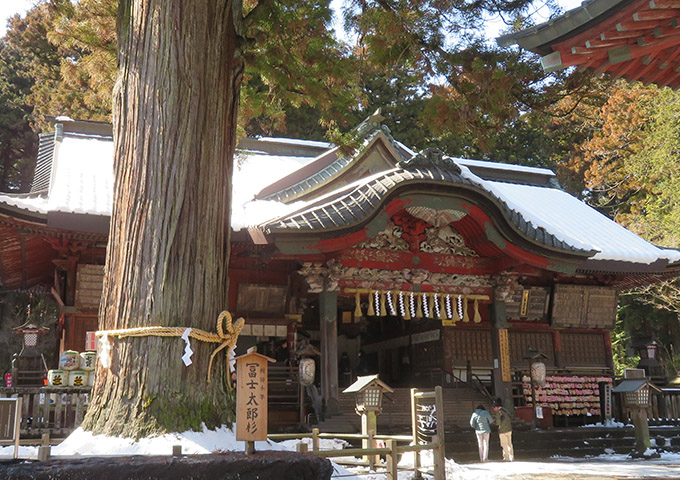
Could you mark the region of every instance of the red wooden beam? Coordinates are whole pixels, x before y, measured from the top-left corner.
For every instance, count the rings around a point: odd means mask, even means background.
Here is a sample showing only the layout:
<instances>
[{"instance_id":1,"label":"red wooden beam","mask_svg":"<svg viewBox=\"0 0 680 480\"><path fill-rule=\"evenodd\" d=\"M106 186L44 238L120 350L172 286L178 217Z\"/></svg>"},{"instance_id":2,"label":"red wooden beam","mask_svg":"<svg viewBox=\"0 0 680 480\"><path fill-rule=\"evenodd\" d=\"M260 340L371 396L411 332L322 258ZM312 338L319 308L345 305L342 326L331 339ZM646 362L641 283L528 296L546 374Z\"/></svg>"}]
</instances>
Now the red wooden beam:
<instances>
[{"instance_id":1,"label":"red wooden beam","mask_svg":"<svg viewBox=\"0 0 680 480\"><path fill-rule=\"evenodd\" d=\"M649 9L649 4L648 0L638 0L625 7L623 9L583 32L560 43L553 45L553 51L569 49L573 46L583 45L586 41L597 37L599 33L611 30L615 30L617 23L632 19L632 15L639 11Z\"/></svg>"},{"instance_id":2,"label":"red wooden beam","mask_svg":"<svg viewBox=\"0 0 680 480\"><path fill-rule=\"evenodd\" d=\"M663 55L659 57L660 64L659 68L664 69L670 66L672 62L680 56L680 49L676 48L674 49L670 49Z\"/></svg>"},{"instance_id":3,"label":"red wooden beam","mask_svg":"<svg viewBox=\"0 0 680 480\"><path fill-rule=\"evenodd\" d=\"M604 32L600 34L600 40L606 40L627 39L640 37L645 33L643 30L623 31L612 30L610 31Z\"/></svg>"},{"instance_id":4,"label":"red wooden beam","mask_svg":"<svg viewBox=\"0 0 680 480\"><path fill-rule=\"evenodd\" d=\"M600 48L618 46L627 44L628 42L627 38L622 38L620 39L594 40L590 40L585 42L585 46L589 48Z\"/></svg>"},{"instance_id":5,"label":"red wooden beam","mask_svg":"<svg viewBox=\"0 0 680 480\"><path fill-rule=\"evenodd\" d=\"M616 30L621 32L625 31L644 30L652 30L655 28L660 26L659 21L655 20L644 21L626 20L616 24Z\"/></svg>"},{"instance_id":6,"label":"red wooden beam","mask_svg":"<svg viewBox=\"0 0 680 480\"><path fill-rule=\"evenodd\" d=\"M640 79L643 83L648 84L654 83L662 86L667 84L679 75L677 73L674 69L659 69L646 76L643 74L640 75Z\"/></svg>"},{"instance_id":7,"label":"red wooden beam","mask_svg":"<svg viewBox=\"0 0 680 480\"><path fill-rule=\"evenodd\" d=\"M608 57L611 64L615 64L624 62L650 54L654 55L659 53L659 51L680 44L680 35L667 37L652 44L643 46L629 45L612 48L607 51Z\"/></svg>"},{"instance_id":8,"label":"red wooden beam","mask_svg":"<svg viewBox=\"0 0 680 480\"><path fill-rule=\"evenodd\" d=\"M633 15L633 20L637 22L640 21L652 21L669 19L674 18L680 16L680 9L658 9L656 10L649 10L637 12Z\"/></svg>"},{"instance_id":9,"label":"red wooden beam","mask_svg":"<svg viewBox=\"0 0 680 480\"><path fill-rule=\"evenodd\" d=\"M638 77L642 78L652 73L656 73L659 69L659 63L658 59L652 59L637 75Z\"/></svg>"},{"instance_id":10,"label":"red wooden beam","mask_svg":"<svg viewBox=\"0 0 680 480\"><path fill-rule=\"evenodd\" d=\"M680 8L680 0L650 0L649 3L649 8L654 9L671 9Z\"/></svg>"},{"instance_id":11,"label":"red wooden beam","mask_svg":"<svg viewBox=\"0 0 680 480\"><path fill-rule=\"evenodd\" d=\"M636 62L630 62L621 64L617 67L613 68L609 71L610 75L615 78L622 77L630 71L636 67Z\"/></svg>"},{"instance_id":12,"label":"red wooden beam","mask_svg":"<svg viewBox=\"0 0 680 480\"><path fill-rule=\"evenodd\" d=\"M548 72L556 71L567 67L581 65L592 62L594 60L606 60L606 50L600 50L590 55L574 55L570 53L557 51L542 57L541 60L541 64L545 71Z\"/></svg>"}]
</instances>

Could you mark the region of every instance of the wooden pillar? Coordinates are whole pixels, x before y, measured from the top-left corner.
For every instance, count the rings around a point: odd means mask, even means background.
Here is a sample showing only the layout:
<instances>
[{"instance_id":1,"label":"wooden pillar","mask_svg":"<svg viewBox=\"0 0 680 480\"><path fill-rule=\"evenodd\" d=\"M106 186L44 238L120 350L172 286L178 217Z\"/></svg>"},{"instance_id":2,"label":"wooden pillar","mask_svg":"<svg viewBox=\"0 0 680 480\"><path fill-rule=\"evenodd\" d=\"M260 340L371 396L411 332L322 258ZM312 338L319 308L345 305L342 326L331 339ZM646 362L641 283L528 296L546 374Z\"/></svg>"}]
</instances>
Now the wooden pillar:
<instances>
[{"instance_id":1,"label":"wooden pillar","mask_svg":"<svg viewBox=\"0 0 680 480\"><path fill-rule=\"evenodd\" d=\"M491 330L492 353L494 358L493 367L493 379L495 396L504 399L502 400L512 399L512 381L504 382L502 377L501 360L501 349L499 339L499 330L507 328L505 302L495 299L490 306Z\"/></svg>"},{"instance_id":2,"label":"wooden pillar","mask_svg":"<svg viewBox=\"0 0 680 480\"><path fill-rule=\"evenodd\" d=\"M636 445L637 450L640 454L644 454L651 445L648 423L647 412L645 408L635 407L632 410L632 418L634 426Z\"/></svg>"},{"instance_id":3,"label":"wooden pillar","mask_svg":"<svg viewBox=\"0 0 680 480\"><path fill-rule=\"evenodd\" d=\"M561 345L561 338L560 331L554 330L550 333L552 333L553 347L554 363L555 367L562 367L561 350L562 350Z\"/></svg>"},{"instance_id":4,"label":"wooden pillar","mask_svg":"<svg viewBox=\"0 0 680 480\"><path fill-rule=\"evenodd\" d=\"M319 294L321 349L321 385L322 395L326 403L326 408L328 413L333 413L337 412L339 395L338 382L337 309L337 292L331 291L324 291Z\"/></svg>"},{"instance_id":5,"label":"wooden pillar","mask_svg":"<svg viewBox=\"0 0 680 480\"><path fill-rule=\"evenodd\" d=\"M607 364L610 369L614 370L613 357L611 337L611 331L603 331L603 337L606 359L607 357Z\"/></svg>"}]
</instances>

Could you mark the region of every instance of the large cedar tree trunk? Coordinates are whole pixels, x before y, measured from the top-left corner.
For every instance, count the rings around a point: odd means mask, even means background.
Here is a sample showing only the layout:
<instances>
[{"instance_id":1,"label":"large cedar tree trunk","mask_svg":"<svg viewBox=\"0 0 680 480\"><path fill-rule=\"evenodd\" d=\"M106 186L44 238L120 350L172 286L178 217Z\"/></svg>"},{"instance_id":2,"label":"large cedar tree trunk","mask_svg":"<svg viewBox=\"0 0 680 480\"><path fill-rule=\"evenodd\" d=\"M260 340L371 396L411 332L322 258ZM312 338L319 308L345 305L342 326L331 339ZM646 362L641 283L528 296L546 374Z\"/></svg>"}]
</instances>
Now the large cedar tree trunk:
<instances>
[{"instance_id":1,"label":"large cedar tree trunk","mask_svg":"<svg viewBox=\"0 0 680 480\"><path fill-rule=\"evenodd\" d=\"M236 47L241 12L238 0L121 0L118 23L120 76L114 95L115 188L104 290L100 312L100 329L115 329L142 326L187 326L215 332L218 313L227 307L227 273L232 165L242 61ZM112 368L104 369L99 363L93 397L83 427L96 433L137 437L161 431L182 431L231 423L234 417L234 402L226 386L227 365L222 352L214 361L211 384L206 383L209 355L217 345L192 340L193 364L186 368L181 359L186 344L179 338L142 337L112 340Z\"/></svg>"}]
</instances>

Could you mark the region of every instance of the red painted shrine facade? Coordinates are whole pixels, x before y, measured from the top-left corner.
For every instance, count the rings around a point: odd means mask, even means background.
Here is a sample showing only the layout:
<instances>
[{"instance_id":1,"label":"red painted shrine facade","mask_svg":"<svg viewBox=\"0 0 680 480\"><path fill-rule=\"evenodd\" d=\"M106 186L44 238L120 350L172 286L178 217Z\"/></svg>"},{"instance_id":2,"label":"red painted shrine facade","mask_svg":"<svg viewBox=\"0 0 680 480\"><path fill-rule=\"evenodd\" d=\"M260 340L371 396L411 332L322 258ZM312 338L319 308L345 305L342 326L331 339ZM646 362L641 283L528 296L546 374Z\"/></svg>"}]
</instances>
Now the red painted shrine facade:
<instances>
[{"instance_id":1,"label":"red painted shrine facade","mask_svg":"<svg viewBox=\"0 0 680 480\"><path fill-rule=\"evenodd\" d=\"M391 387L454 385L476 379L492 394L523 404L522 375L528 372L530 353L542 352L553 384L538 399L563 416L600 415L596 382L612 378L611 334L620 290L675 275L680 252L654 247L559 189L550 170L449 158L434 150L416 154L392 138L375 115L358 127L366 141L351 155L343 155L333 145L284 139L247 139L242 142L240 169L234 176L235 191L228 310L247 319L236 354L256 344L260 353L275 356L284 339L297 348L310 341L320 350L318 383L327 408L332 411L340 400L340 390L358 374L376 373ZM48 283L63 309L61 349L83 350L84 334L95 316L107 235L95 229L107 215L96 215L98 199L83 193L78 208L59 202L59 184L54 172L68 164L63 152L92 152L111 140L88 124L76 122L60 127L73 146L87 138L89 143L71 151L65 141L52 160L52 181L29 196L0 195L0 262L3 288L19 288ZM105 169L98 166L88 182L95 182ZM70 192L93 192L71 183ZM282 357L295 364L295 357L289 350ZM61 209L56 215L42 199ZM271 178L262 179L265 167L271 171ZM248 177L249 164L257 174Z\"/></svg>"}]
</instances>

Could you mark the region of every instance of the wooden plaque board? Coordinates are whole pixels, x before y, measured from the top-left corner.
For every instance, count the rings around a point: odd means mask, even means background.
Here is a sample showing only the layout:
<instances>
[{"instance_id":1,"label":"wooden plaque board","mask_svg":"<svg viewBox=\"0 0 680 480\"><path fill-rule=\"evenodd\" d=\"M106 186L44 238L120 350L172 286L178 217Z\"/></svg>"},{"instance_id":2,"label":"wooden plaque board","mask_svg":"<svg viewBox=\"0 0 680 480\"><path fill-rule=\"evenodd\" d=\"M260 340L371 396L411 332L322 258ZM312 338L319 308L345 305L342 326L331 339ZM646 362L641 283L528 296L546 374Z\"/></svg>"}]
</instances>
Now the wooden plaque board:
<instances>
[{"instance_id":1,"label":"wooden plaque board","mask_svg":"<svg viewBox=\"0 0 680 480\"><path fill-rule=\"evenodd\" d=\"M511 382L510 353L509 346L508 329L499 329L498 332L499 340L500 362L501 374L503 382Z\"/></svg>"},{"instance_id":2,"label":"wooden plaque board","mask_svg":"<svg viewBox=\"0 0 680 480\"><path fill-rule=\"evenodd\" d=\"M263 441L267 439L268 409L268 391L267 387L268 375L268 357L257 353L250 353L237 358L237 395L236 418L236 439L243 441Z\"/></svg>"},{"instance_id":3,"label":"wooden plaque board","mask_svg":"<svg viewBox=\"0 0 680 480\"><path fill-rule=\"evenodd\" d=\"M21 412L22 402L22 398L0 398L0 440L5 441L14 441L15 448L14 451L14 458L18 458L18 451L20 435Z\"/></svg>"}]
</instances>

